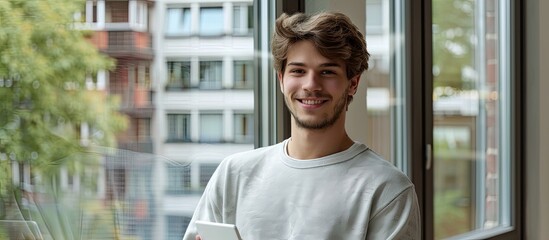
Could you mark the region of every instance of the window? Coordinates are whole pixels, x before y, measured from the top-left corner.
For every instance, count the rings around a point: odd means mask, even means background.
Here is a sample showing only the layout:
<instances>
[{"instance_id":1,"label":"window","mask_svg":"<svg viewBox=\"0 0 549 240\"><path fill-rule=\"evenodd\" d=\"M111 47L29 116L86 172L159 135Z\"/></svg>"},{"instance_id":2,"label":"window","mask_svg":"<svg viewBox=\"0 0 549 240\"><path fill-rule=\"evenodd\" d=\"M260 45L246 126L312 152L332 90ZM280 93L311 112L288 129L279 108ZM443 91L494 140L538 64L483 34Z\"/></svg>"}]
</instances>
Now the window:
<instances>
[{"instance_id":1,"label":"window","mask_svg":"<svg viewBox=\"0 0 549 240\"><path fill-rule=\"evenodd\" d=\"M235 61L234 64L234 88L241 89L252 89L253 87L254 81L253 76L254 78L253 68L254 66L253 61Z\"/></svg>"},{"instance_id":2,"label":"window","mask_svg":"<svg viewBox=\"0 0 549 240\"><path fill-rule=\"evenodd\" d=\"M205 188L209 180L217 168L218 166L218 164L209 164L205 163L200 165L200 187Z\"/></svg>"},{"instance_id":3,"label":"window","mask_svg":"<svg viewBox=\"0 0 549 240\"><path fill-rule=\"evenodd\" d=\"M513 164L511 157L514 147L511 143L513 124L511 112L513 108L512 101L511 87L514 80L511 76L514 68L510 63L512 48L508 43L512 43L510 1L483 1L462 0L451 3L443 1L433 1L433 29L432 33L433 43L433 138L434 167L433 171L434 185L433 195L434 207L434 238L462 237L467 238L484 238L479 235L470 234L482 234L488 230L509 228L512 223L512 195L513 189L511 168ZM451 222L448 216L452 216Z\"/></svg>"},{"instance_id":4,"label":"window","mask_svg":"<svg viewBox=\"0 0 549 240\"><path fill-rule=\"evenodd\" d=\"M253 27L253 7L252 5L244 4L238 4L233 7L233 34L236 35L248 35L252 33Z\"/></svg>"},{"instance_id":5,"label":"window","mask_svg":"<svg viewBox=\"0 0 549 240\"><path fill-rule=\"evenodd\" d=\"M151 121L150 118L137 118L136 121L137 121L136 125L137 127L137 131L136 133L138 142L147 142L151 141L151 134L150 125Z\"/></svg>"},{"instance_id":6,"label":"window","mask_svg":"<svg viewBox=\"0 0 549 240\"><path fill-rule=\"evenodd\" d=\"M167 167L167 171L168 175L166 193L169 194L176 194L174 195L188 193L191 188L191 167L188 165L184 166L180 166L168 164Z\"/></svg>"},{"instance_id":7,"label":"window","mask_svg":"<svg viewBox=\"0 0 549 240\"><path fill-rule=\"evenodd\" d=\"M234 117L234 141L237 143L253 143L254 135L254 125L253 114L249 113L251 114L235 114Z\"/></svg>"},{"instance_id":8,"label":"window","mask_svg":"<svg viewBox=\"0 0 549 240\"><path fill-rule=\"evenodd\" d=\"M141 63L139 64L138 64L136 69L136 73L137 79L136 77L136 82L139 87L149 89L151 85L150 78L150 67L148 63Z\"/></svg>"},{"instance_id":9,"label":"window","mask_svg":"<svg viewBox=\"0 0 549 240\"><path fill-rule=\"evenodd\" d=\"M200 72L199 76L200 80L200 89L222 89L222 61L200 61Z\"/></svg>"},{"instance_id":10,"label":"window","mask_svg":"<svg viewBox=\"0 0 549 240\"><path fill-rule=\"evenodd\" d=\"M185 36L191 34L191 13L190 8L168 8L166 16L166 23L165 36Z\"/></svg>"},{"instance_id":11,"label":"window","mask_svg":"<svg viewBox=\"0 0 549 240\"><path fill-rule=\"evenodd\" d=\"M146 25L148 21L148 15L147 10L148 12L147 2L143 1L138 1L137 4L135 12L135 24L143 26L147 26Z\"/></svg>"},{"instance_id":12,"label":"window","mask_svg":"<svg viewBox=\"0 0 549 240\"><path fill-rule=\"evenodd\" d=\"M223 34L224 26L223 7L200 7L200 15L199 32L201 36L217 36Z\"/></svg>"},{"instance_id":13,"label":"window","mask_svg":"<svg viewBox=\"0 0 549 240\"><path fill-rule=\"evenodd\" d=\"M222 114L207 113L205 114L200 114L200 142L218 143L223 141L223 118Z\"/></svg>"},{"instance_id":14,"label":"window","mask_svg":"<svg viewBox=\"0 0 549 240\"><path fill-rule=\"evenodd\" d=\"M460 0L456 1L428 0L414 4L404 0L395 1L363 0L346 2L346 6L337 6L352 16L357 13L349 9L365 7L365 19L352 19L355 23L365 21L366 40L371 54L370 69L365 74L367 98L367 117L363 118L353 111L357 102L352 103L347 116L349 133L354 139L365 137L367 144L410 176L416 185L421 202L424 227L423 239L520 239L522 218L520 200L522 180L520 174L521 128L521 107L520 86L521 59L520 52L520 1L494 1ZM304 9L311 13L322 10L332 10L325 7L335 5L336 0L306 1ZM368 130L362 133L365 121Z\"/></svg>"},{"instance_id":15,"label":"window","mask_svg":"<svg viewBox=\"0 0 549 240\"><path fill-rule=\"evenodd\" d=\"M0 199L25 199L24 207L9 203L5 207L9 215L37 221L43 233L53 239L114 239L181 239L203 190L219 163L225 157L235 153L253 149L254 79L254 22L253 0L211 1L83 0L81 5L59 7L55 4L43 4L38 8L32 4L9 4L5 17L16 20L8 24L15 30L27 25L30 36L42 32L58 32L59 41L42 41L36 38L7 48L15 55L25 55L25 49L34 49L48 61L23 61L30 58L10 58L10 64L21 68L12 69L2 62L0 68L14 70L0 76L0 132L7 130L0 137L0 169L7 170L6 174L0 173ZM148 45L152 39L155 46L150 51L121 53L117 50ZM49 65L54 72L66 65L75 66L52 78L42 71ZM238 143L234 142L235 110L243 116L238 119ZM58 222L81 223L67 228L56 228ZM63 27L71 16L76 20L75 28ZM74 47L94 44L103 56L89 48ZM72 185L73 194L57 194ZM8 42L17 43L17 36L7 34ZM52 135L64 136L53 142L45 139ZM63 205L56 212L48 211L49 206ZM28 163L30 167L19 171L19 163ZM22 106L30 114L18 114ZM264 18L263 23L270 26L271 18ZM28 107L52 102L46 107ZM62 57L55 57L58 50L64 53ZM158 27L162 29L148 28L149 23ZM233 60L238 60L236 74ZM269 2L269 9L274 9L274 3ZM86 29L85 35L78 29ZM60 101L46 101L54 98Z\"/></svg>"},{"instance_id":16,"label":"window","mask_svg":"<svg viewBox=\"0 0 549 240\"><path fill-rule=\"evenodd\" d=\"M106 185L106 199L111 201L120 199L124 199L126 192L126 178L127 174L125 169L114 168L112 169L107 169L106 180L107 184Z\"/></svg>"},{"instance_id":17,"label":"window","mask_svg":"<svg viewBox=\"0 0 549 240\"><path fill-rule=\"evenodd\" d=\"M167 215L165 221L167 225L165 228L167 232L166 235L166 239L169 240L181 240L187 227L191 220L191 217L185 216L181 216Z\"/></svg>"},{"instance_id":18,"label":"window","mask_svg":"<svg viewBox=\"0 0 549 240\"><path fill-rule=\"evenodd\" d=\"M109 23L128 23L129 21L129 2L127 1L105 1L105 12L106 22Z\"/></svg>"},{"instance_id":19,"label":"window","mask_svg":"<svg viewBox=\"0 0 549 240\"><path fill-rule=\"evenodd\" d=\"M88 90L105 90L106 86L106 78L107 74L105 70L101 70L97 72L86 77L86 86Z\"/></svg>"},{"instance_id":20,"label":"window","mask_svg":"<svg viewBox=\"0 0 549 240\"><path fill-rule=\"evenodd\" d=\"M190 114L168 114L168 137L167 142L187 142L191 141L190 134Z\"/></svg>"},{"instance_id":21,"label":"window","mask_svg":"<svg viewBox=\"0 0 549 240\"><path fill-rule=\"evenodd\" d=\"M168 77L167 90L176 90L186 88L190 88L191 84L190 85L191 79L191 64L189 61L185 61L179 62L171 61L167 63L168 73Z\"/></svg>"}]
</instances>

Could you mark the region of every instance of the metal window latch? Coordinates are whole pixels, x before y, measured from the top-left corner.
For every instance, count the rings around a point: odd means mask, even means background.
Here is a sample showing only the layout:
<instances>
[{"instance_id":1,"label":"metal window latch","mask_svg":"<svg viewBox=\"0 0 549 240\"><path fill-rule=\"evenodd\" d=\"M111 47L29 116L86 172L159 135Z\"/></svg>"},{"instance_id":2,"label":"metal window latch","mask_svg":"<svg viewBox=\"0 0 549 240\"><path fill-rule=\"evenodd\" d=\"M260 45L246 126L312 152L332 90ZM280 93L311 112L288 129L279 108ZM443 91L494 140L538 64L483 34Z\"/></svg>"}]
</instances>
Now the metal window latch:
<instances>
[{"instance_id":1,"label":"metal window latch","mask_svg":"<svg viewBox=\"0 0 549 240\"><path fill-rule=\"evenodd\" d=\"M425 168L426 170L430 170L432 165L432 146L431 144L427 144L426 147L426 163Z\"/></svg>"}]
</instances>

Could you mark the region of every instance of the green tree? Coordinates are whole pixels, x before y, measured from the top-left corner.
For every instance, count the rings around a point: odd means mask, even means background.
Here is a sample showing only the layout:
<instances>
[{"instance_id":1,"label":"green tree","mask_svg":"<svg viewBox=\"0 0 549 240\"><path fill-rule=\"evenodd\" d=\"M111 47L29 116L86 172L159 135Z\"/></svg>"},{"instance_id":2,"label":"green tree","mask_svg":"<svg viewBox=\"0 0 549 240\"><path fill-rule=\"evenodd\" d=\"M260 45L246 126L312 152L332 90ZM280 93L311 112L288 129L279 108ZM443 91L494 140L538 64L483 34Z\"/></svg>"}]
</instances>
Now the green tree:
<instances>
[{"instance_id":1,"label":"green tree","mask_svg":"<svg viewBox=\"0 0 549 240\"><path fill-rule=\"evenodd\" d=\"M127 121L123 115L117 113L118 103L116 99L101 91L86 88L86 77L95 74L99 70L112 69L114 61L98 52L94 46L85 38L87 32L76 30L73 25L73 13L81 10L84 1L72 0L0 0L0 204L5 205L12 193L19 194L17 186L12 186L10 173L12 161L29 164L32 168L33 173L40 175L42 180L53 192L54 196L58 196L58 174L61 166L66 166L72 171L76 172L93 163L97 156L93 154L85 154L94 145L114 147L116 133L126 128ZM81 144L80 129L84 123L91 127L90 144ZM9 207L0 206L0 218L8 212Z\"/></svg>"},{"instance_id":2,"label":"green tree","mask_svg":"<svg viewBox=\"0 0 549 240\"><path fill-rule=\"evenodd\" d=\"M451 87L457 90L467 90L473 88L472 81L463 75L463 70L467 68L473 69L474 63L474 43L471 36L475 35L474 30L475 0L433 0L433 63L434 87L443 86Z\"/></svg>"}]
</instances>

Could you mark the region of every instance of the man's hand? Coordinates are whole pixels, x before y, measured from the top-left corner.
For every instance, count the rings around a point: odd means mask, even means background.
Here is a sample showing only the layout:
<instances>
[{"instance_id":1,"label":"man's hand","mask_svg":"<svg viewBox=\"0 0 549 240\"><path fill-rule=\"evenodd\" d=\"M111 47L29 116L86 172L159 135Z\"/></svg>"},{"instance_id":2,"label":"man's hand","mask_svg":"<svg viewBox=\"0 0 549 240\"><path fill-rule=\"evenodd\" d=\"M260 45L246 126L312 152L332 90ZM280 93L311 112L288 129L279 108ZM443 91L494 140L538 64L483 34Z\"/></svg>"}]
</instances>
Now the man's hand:
<instances>
[{"instance_id":1,"label":"man's hand","mask_svg":"<svg viewBox=\"0 0 549 240\"><path fill-rule=\"evenodd\" d=\"M201 240L201 238L198 234L195 238L195 240Z\"/></svg>"}]
</instances>

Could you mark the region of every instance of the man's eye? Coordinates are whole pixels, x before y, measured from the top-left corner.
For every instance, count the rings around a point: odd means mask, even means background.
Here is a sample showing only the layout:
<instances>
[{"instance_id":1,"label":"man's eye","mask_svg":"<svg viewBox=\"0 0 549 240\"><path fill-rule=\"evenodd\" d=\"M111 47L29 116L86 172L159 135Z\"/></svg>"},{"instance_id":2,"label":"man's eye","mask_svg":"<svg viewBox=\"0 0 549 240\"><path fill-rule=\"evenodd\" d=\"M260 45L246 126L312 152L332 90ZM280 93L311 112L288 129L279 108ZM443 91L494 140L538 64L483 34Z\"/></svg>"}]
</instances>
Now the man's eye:
<instances>
[{"instance_id":1,"label":"man's eye","mask_svg":"<svg viewBox=\"0 0 549 240\"><path fill-rule=\"evenodd\" d=\"M301 74L305 73L304 72L304 71L300 69L294 69L289 71L292 73Z\"/></svg>"},{"instance_id":2,"label":"man's eye","mask_svg":"<svg viewBox=\"0 0 549 240\"><path fill-rule=\"evenodd\" d=\"M334 74L335 74L333 71L329 70L325 70L321 71L321 74L325 75Z\"/></svg>"}]
</instances>

